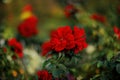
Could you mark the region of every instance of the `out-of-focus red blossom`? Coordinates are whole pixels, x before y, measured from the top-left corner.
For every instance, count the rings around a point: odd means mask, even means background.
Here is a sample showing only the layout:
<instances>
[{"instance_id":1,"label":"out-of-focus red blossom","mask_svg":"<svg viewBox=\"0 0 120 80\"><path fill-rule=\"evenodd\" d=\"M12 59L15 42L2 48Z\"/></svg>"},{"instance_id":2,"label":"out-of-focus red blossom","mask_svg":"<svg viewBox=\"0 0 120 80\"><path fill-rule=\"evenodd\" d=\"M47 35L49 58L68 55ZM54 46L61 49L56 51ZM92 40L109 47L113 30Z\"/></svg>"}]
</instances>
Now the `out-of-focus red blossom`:
<instances>
[{"instance_id":1,"label":"out-of-focus red blossom","mask_svg":"<svg viewBox=\"0 0 120 80\"><path fill-rule=\"evenodd\" d=\"M91 19L98 21L102 23L105 23L106 21L106 17L102 15L98 14L93 14L89 17L91 17Z\"/></svg>"},{"instance_id":2,"label":"out-of-focus red blossom","mask_svg":"<svg viewBox=\"0 0 120 80\"><path fill-rule=\"evenodd\" d=\"M120 6L117 7L117 11L120 15Z\"/></svg>"},{"instance_id":3,"label":"out-of-focus red blossom","mask_svg":"<svg viewBox=\"0 0 120 80\"><path fill-rule=\"evenodd\" d=\"M120 29L117 27L115 25L113 29L115 34L117 35L118 39L120 39Z\"/></svg>"},{"instance_id":4,"label":"out-of-focus red blossom","mask_svg":"<svg viewBox=\"0 0 120 80\"><path fill-rule=\"evenodd\" d=\"M12 47L13 48L15 53L17 54L19 58L22 58L23 56L23 51L22 53L23 49L22 44L15 39L17 38L13 38L8 40L8 45Z\"/></svg>"},{"instance_id":5,"label":"out-of-focus red blossom","mask_svg":"<svg viewBox=\"0 0 120 80\"><path fill-rule=\"evenodd\" d=\"M22 10L22 12L31 11L32 11L32 6L29 4L28 4L24 6Z\"/></svg>"},{"instance_id":6,"label":"out-of-focus red blossom","mask_svg":"<svg viewBox=\"0 0 120 80\"><path fill-rule=\"evenodd\" d=\"M70 4L66 6L64 10L64 13L67 18L71 17L73 15L77 12L79 11L71 4Z\"/></svg>"},{"instance_id":7,"label":"out-of-focus red blossom","mask_svg":"<svg viewBox=\"0 0 120 80\"><path fill-rule=\"evenodd\" d=\"M17 58L14 54L12 57L13 60L16 60Z\"/></svg>"},{"instance_id":8,"label":"out-of-focus red blossom","mask_svg":"<svg viewBox=\"0 0 120 80\"><path fill-rule=\"evenodd\" d=\"M75 77L71 74L67 74L67 79L70 80L76 80Z\"/></svg>"},{"instance_id":9,"label":"out-of-focus red blossom","mask_svg":"<svg viewBox=\"0 0 120 80\"><path fill-rule=\"evenodd\" d=\"M14 17L14 15L12 13L8 15L8 19L9 21L13 21Z\"/></svg>"},{"instance_id":10,"label":"out-of-focus red blossom","mask_svg":"<svg viewBox=\"0 0 120 80\"><path fill-rule=\"evenodd\" d=\"M3 51L5 54L7 51L7 50L4 46Z\"/></svg>"},{"instance_id":11,"label":"out-of-focus red blossom","mask_svg":"<svg viewBox=\"0 0 120 80\"><path fill-rule=\"evenodd\" d=\"M49 71L45 70L42 70L37 72L38 78L38 80L52 80L52 75L47 72Z\"/></svg>"},{"instance_id":12,"label":"out-of-focus red blossom","mask_svg":"<svg viewBox=\"0 0 120 80\"><path fill-rule=\"evenodd\" d=\"M23 37L27 37L28 38L37 34L38 33L37 26L36 28L38 21L38 20L36 16L32 16L28 18L23 21L18 27L18 31Z\"/></svg>"},{"instance_id":13,"label":"out-of-focus red blossom","mask_svg":"<svg viewBox=\"0 0 120 80\"><path fill-rule=\"evenodd\" d=\"M71 26L63 26L65 27L61 27L51 33L51 37L50 41L43 44L42 47L42 55L46 55L48 52L53 51L59 52L65 50L73 50L75 53L76 54L80 51L87 47L86 39L85 34L85 33L84 29L80 28L79 28L76 26L75 25L73 32L70 27Z\"/></svg>"}]
</instances>

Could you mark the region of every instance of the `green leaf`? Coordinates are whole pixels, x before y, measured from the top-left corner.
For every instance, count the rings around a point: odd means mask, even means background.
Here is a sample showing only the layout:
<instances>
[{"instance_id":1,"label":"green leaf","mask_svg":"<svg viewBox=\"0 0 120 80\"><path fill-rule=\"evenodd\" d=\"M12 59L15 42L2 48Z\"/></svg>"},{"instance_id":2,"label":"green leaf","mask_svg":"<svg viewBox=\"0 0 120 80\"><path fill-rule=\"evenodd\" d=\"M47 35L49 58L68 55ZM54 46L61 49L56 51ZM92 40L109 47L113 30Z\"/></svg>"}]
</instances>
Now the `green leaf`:
<instances>
[{"instance_id":1,"label":"green leaf","mask_svg":"<svg viewBox=\"0 0 120 80\"><path fill-rule=\"evenodd\" d=\"M116 70L120 75L120 64L117 64L116 66Z\"/></svg>"},{"instance_id":2,"label":"green leaf","mask_svg":"<svg viewBox=\"0 0 120 80\"><path fill-rule=\"evenodd\" d=\"M103 62L102 61L98 61L97 66L97 68L100 68L103 64Z\"/></svg>"},{"instance_id":3,"label":"green leaf","mask_svg":"<svg viewBox=\"0 0 120 80\"><path fill-rule=\"evenodd\" d=\"M56 78L58 78L61 74L61 70L56 69L52 71L52 75Z\"/></svg>"},{"instance_id":4,"label":"green leaf","mask_svg":"<svg viewBox=\"0 0 120 80\"><path fill-rule=\"evenodd\" d=\"M66 72L67 70L66 66L62 64L58 64L58 67L64 71Z\"/></svg>"},{"instance_id":5,"label":"green leaf","mask_svg":"<svg viewBox=\"0 0 120 80\"><path fill-rule=\"evenodd\" d=\"M42 68L45 68L50 62L49 58L48 60L46 60L43 64Z\"/></svg>"},{"instance_id":6,"label":"green leaf","mask_svg":"<svg viewBox=\"0 0 120 80\"><path fill-rule=\"evenodd\" d=\"M115 60L118 62L120 62L120 59Z\"/></svg>"},{"instance_id":7,"label":"green leaf","mask_svg":"<svg viewBox=\"0 0 120 80\"><path fill-rule=\"evenodd\" d=\"M98 75L96 75L92 78L89 79L91 80L98 80L98 77L100 77L99 73Z\"/></svg>"},{"instance_id":8,"label":"green leaf","mask_svg":"<svg viewBox=\"0 0 120 80\"><path fill-rule=\"evenodd\" d=\"M36 74L35 79L36 80L38 80L38 76Z\"/></svg>"},{"instance_id":9,"label":"green leaf","mask_svg":"<svg viewBox=\"0 0 120 80\"><path fill-rule=\"evenodd\" d=\"M110 60L114 55L115 54L111 51L109 51L109 53L107 55L107 60L110 61Z\"/></svg>"}]
</instances>

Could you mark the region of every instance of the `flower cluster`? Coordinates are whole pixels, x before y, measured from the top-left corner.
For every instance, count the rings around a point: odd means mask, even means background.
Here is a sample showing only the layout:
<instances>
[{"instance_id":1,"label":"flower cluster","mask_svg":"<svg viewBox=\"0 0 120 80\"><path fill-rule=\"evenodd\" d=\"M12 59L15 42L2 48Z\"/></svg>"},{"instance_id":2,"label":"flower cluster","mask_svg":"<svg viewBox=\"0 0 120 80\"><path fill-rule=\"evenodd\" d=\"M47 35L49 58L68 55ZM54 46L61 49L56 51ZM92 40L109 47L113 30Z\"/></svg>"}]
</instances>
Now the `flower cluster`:
<instances>
[{"instance_id":1,"label":"flower cluster","mask_svg":"<svg viewBox=\"0 0 120 80\"><path fill-rule=\"evenodd\" d=\"M115 35L119 38L117 39L120 39L120 29L118 27L114 26L114 31Z\"/></svg>"},{"instance_id":2,"label":"flower cluster","mask_svg":"<svg viewBox=\"0 0 120 80\"><path fill-rule=\"evenodd\" d=\"M48 52L53 51L60 52L66 50L73 50L76 55L79 51L80 51L87 47L85 32L83 28L79 28L76 26L75 25L73 30L71 30L70 26L63 26L65 27L61 27L56 30L51 32L51 37L50 41L47 42L42 45L42 55L46 55Z\"/></svg>"},{"instance_id":3,"label":"flower cluster","mask_svg":"<svg viewBox=\"0 0 120 80\"><path fill-rule=\"evenodd\" d=\"M21 17L23 20L22 24L21 22L20 25L18 27L18 31L20 34L21 35L24 37L27 37L28 38L33 36L37 34L38 33L37 29L38 19L32 12L32 6L29 4L27 5L23 8Z\"/></svg>"},{"instance_id":4,"label":"flower cluster","mask_svg":"<svg viewBox=\"0 0 120 80\"><path fill-rule=\"evenodd\" d=\"M20 58L24 57L23 56L23 51L22 53L23 49L22 44L15 39L17 38L13 38L8 40L8 45L12 47L14 51L18 56Z\"/></svg>"},{"instance_id":5,"label":"flower cluster","mask_svg":"<svg viewBox=\"0 0 120 80\"><path fill-rule=\"evenodd\" d=\"M71 17L73 15L78 11L73 5L70 4L66 6L64 10L64 13L67 18Z\"/></svg>"},{"instance_id":6,"label":"flower cluster","mask_svg":"<svg viewBox=\"0 0 120 80\"><path fill-rule=\"evenodd\" d=\"M32 16L28 18L23 21L18 27L18 31L23 37L27 37L27 38L37 34L38 33L37 29L36 25L37 26L38 21L36 17L34 16Z\"/></svg>"},{"instance_id":7,"label":"flower cluster","mask_svg":"<svg viewBox=\"0 0 120 80\"><path fill-rule=\"evenodd\" d=\"M106 21L106 17L99 14L93 14L89 17L91 17L91 19L98 21L102 23L105 23Z\"/></svg>"},{"instance_id":8,"label":"flower cluster","mask_svg":"<svg viewBox=\"0 0 120 80\"><path fill-rule=\"evenodd\" d=\"M49 71L45 70L42 70L37 72L38 78L38 80L52 80L52 75L47 72Z\"/></svg>"}]
</instances>

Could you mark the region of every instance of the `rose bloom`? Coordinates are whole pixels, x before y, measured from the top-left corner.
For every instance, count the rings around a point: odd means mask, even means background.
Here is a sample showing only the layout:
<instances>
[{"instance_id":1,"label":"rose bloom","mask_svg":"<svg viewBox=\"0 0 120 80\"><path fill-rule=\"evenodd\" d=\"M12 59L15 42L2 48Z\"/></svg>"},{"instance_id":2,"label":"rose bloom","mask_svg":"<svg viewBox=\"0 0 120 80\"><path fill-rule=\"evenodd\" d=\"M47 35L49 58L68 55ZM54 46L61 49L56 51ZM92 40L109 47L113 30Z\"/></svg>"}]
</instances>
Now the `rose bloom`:
<instances>
[{"instance_id":1,"label":"rose bloom","mask_svg":"<svg viewBox=\"0 0 120 80\"><path fill-rule=\"evenodd\" d=\"M105 23L106 21L106 17L99 14L93 14L89 17L92 19L98 21L102 23Z\"/></svg>"},{"instance_id":2,"label":"rose bloom","mask_svg":"<svg viewBox=\"0 0 120 80\"><path fill-rule=\"evenodd\" d=\"M85 34L85 32L83 28L79 28L76 26L75 25L73 32L75 40L75 45L76 45L74 49L76 49L74 51L76 55L79 51L81 51L85 48L87 47L86 39Z\"/></svg>"},{"instance_id":3,"label":"rose bloom","mask_svg":"<svg viewBox=\"0 0 120 80\"><path fill-rule=\"evenodd\" d=\"M14 51L18 56L20 58L24 57L23 56L23 51L22 53L23 48L21 43L16 40L16 38L13 38L8 40L8 45L12 47Z\"/></svg>"},{"instance_id":4,"label":"rose bloom","mask_svg":"<svg viewBox=\"0 0 120 80\"><path fill-rule=\"evenodd\" d=\"M75 55L76 54L80 51L81 51L85 48L87 47L86 39L85 34L85 33L84 29L80 28L79 29L76 25L74 28L74 30L71 30L70 26L63 26L65 27L61 27L54 31L52 31L51 36L51 37L50 41L46 42L42 45L42 54L43 56L47 54L48 52L53 51L59 52L64 51L68 50L67 51L71 50L74 51Z\"/></svg>"},{"instance_id":5,"label":"rose bloom","mask_svg":"<svg viewBox=\"0 0 120 80\"><path fill-rule=\"evenodd\" d=\"M38 20L36 16L32 16L28 18L23 21L18 27L18 31L20 34L21 35L24 37L27 37L28 38L33 36L37 34L38 33L37 29L36 25L37 27Z\"/></svg>"},{"instance_id":6,"label":"rose bloom","mask_svg":"<svg viewBox=\"0 0 120 80\"><path fill-rule=\"evenodd\" d=\"M47 72L49 71L45 70L42 70L37 72L38 78L38 80L52 80L52 75Z\"/></svg>"},{"instance_id":7,"label":"rose bloom","mask_svg":"<svg viewBox=\"0 0 120 80\"><path fill-rule=\"evenodd\" d=\"M44 42L46 43L42 44L42 56L46 56L45 55L52 50L51 43L49 42Z\"/></svg>"},{"instance_id":8,"label":"rose bloom","mask_svg":"<svg viewBox=\"0 0 120 80\"><path fill-rule=\"evenodd\" d=\"M117 27L115 25L113 29L115 34L118 38L119 40L120 38L120 29Z\"/></svg>"},{"instance_id":9,"label":"rose bloom","mask_svg":"<svg viewBox=\"0 0 120 80\"><path fill-rule=\"evenodd\" d=\"M64 10L64 13L67 18L71 17L73 15L78 11L73 5L70 4L66 6Z\"/></svg>"},{"instance_id":10,"label":"rose bloom","mask_svg":"<svg viewBox=\"0 0 120 80\"><path fill-rule=\"evenodd\" d=\"M53 49L58 52L63 50L66 49L71 49L75 46L74 42L75 44L74 40L74 36L73 36L71 28L68 26L64 26L66 27L61 27L51 33L51 40L50 41Z\"/></svg>"}]
</instances>

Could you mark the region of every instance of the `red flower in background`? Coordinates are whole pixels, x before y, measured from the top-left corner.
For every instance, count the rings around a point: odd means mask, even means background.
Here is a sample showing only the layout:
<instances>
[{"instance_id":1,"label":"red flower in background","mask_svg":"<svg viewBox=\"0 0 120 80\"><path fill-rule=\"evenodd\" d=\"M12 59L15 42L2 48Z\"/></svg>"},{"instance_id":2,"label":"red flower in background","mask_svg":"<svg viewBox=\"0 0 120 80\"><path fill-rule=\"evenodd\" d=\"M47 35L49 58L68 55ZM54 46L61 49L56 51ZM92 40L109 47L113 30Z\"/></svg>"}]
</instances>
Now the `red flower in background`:
<instances>
[{"instance_id":1,"label":"red flower in background","mask_svg":"<svg viewBox=\"0 0 120 80\"><path fill-rule=\"evenodd\" d=\"M106 21L106 17L99 14L93 14L89 17L91 17L91 19L98 21L102 23L105 23Z\"/></svg>"},{"instance_id":2,"label":"red flower in background","mask_svg":"<svg viewBox=\"0 0 120 80\"><path fill-rule=\"evenodd\" d=\"M12 47L13 48L15 53L17 54L19 58L22 58L23 56L23 51L22 53L23 48L21 43L19 42L14 38L13 38L9 40L8 41L8 45Z\"/></svg>"},{"instance_id":3,"label":"red flower in background","mask_svg":"<svg viewBox=\"0 0 120 80\"><path fill-rule=\"evenodd\" d=\"M37 29L36 25L37 27L38 19L34 16L32 16L28 18L23 21L18 27L18 32L24 37L30 37L36 35L38 33Z\"/></svg>"},{"instance_id":4,"label":"red flower in background","mask_svg":"<svg viewBox=\"0 0 120 80\"><path fill-rule=\"evenodd\" d=\"M120 15L120 6L117 7L117 11Z\"/></svg>"},{"instance_id":5,"label":"red flower in background","mask_svg":"<svg viewBox=\"0 0 120 80\"><path fill-rule=\"evenodd\" d=\"M7 50L4 46L3 48L3 52L6 53L7 51Z\"/></svg>"},{"instance_id":6,"label":"red flower in background","mask_svg":"<svg viewBox=\"0 0 120 80\"><path fill-rule=\"evenodd\" d=\"M53 51L60 52L66 50L74 50L75 54L76 54L80 51L87 47L86 39L85 34L85 33L84 29L80 28L79 28L75 26L73 32L70 27L71 26L64 26L66 27L61 27L51 33L51 37L50 41L43 44L42 47L42 55L46 55L48 52Z\"/></svg>"},{"instance_id":7,"label":"red flower in background","mask_svg":"<svg viewBox=\"0 0 120 80\"><path fill-rule=\"evenodd\" d=\"M120 40L120 29L118 27L114 26L114 32L117 36Z\"/></svg>"},{"instance_id":8,"label":"red flower in background","mask_svg":"<svg viewBox=\"0 0 120 80\"><path fill-rule=\"evenodd\" d=\"M75 14L78 10L72 5L70 4L66 6L64 12L66 17L68 18Z\"/></svg>"},{"instance_id":9,"label":"red flower in background","mask_svg":"<svg viewBox=\"0 0 120 80\"><path fill-rule=\"evenodd\" d=\"M49 71L45 70L41 70L43 71L39 71L37 72L38 78L38 80L52 80L52 75L47 72Z\"/></svg>"},{"instance_id":10,"label":"red flower in background","mask_svg":"<svg viewBox=\"0 0 120 80\"><path fill-rule=\"evenodd\" d=\"M74 52L77 54L77 53L87 47L86 38L84 29L80 28L79 28L76 26L75 25L73 32L75 40L75 46L76 44Z\"/></svg>"},{"instance_id":11,"label":"red flower in background","mask_svg":"<svg viewBox=\"0 0 120 80\"><path fill-rule=\"evenodd\" d=\"M32 6L29 4L28 4L24 6L22 10L24 12L28 11L32 11Z\"/></svg>"}]
</instances>

